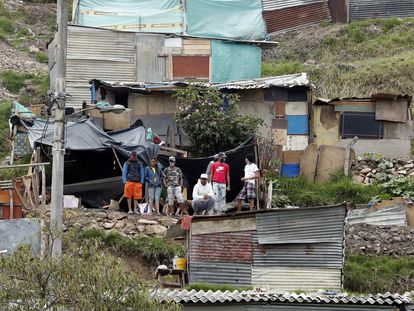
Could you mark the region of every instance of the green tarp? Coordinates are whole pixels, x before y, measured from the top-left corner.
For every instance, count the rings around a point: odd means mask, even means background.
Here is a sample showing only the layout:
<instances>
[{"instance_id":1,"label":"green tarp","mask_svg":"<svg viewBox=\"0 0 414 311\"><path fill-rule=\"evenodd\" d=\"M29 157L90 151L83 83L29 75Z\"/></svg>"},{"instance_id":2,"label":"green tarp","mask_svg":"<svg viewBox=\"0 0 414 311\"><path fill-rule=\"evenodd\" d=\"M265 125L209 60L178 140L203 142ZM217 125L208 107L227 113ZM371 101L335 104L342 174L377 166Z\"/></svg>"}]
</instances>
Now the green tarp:
<instances>
[{"instance_id":1,"label":"green tarp","mask_svg":"<svg viewBox=\"0 0 414 311\"><path fill-rule=\"evenodd\" d=\"M252 79L261 77L261 50L257 45L239 44L228 43L218 40L212 40L212 82L226 82L231 81Z\"/></svg>"}]
</instances>

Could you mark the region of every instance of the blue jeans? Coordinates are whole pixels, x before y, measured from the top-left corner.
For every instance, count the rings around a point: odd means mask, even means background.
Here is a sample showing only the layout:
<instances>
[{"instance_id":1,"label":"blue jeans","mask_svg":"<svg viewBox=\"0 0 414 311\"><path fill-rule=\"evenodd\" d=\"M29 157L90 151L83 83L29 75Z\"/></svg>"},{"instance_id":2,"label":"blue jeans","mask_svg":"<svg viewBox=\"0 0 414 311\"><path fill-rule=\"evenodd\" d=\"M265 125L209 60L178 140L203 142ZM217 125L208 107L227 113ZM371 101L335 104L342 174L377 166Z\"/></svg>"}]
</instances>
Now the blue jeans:
<instances>
[{"instance_id":1,"label":"blue jeans","mask_svg":"<svg viewBox=\"0 0 414 311\"><path fill-rule=\"evenodd\" d=\"M148 187L148 203L154 203L152 202L159 203L161 195L161 187L155 187L157 188L152 187Z\"/></svg>"}]
</instances>

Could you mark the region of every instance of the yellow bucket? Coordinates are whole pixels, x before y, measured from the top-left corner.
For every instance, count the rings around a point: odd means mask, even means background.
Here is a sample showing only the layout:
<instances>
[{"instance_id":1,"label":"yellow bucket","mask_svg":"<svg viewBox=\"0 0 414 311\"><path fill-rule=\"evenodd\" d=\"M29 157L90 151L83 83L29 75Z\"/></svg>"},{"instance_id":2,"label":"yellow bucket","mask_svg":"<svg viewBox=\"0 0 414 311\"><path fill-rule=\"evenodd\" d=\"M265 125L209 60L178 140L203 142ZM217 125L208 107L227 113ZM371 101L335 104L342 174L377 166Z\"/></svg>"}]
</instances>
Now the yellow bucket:
<instances>
[{"instance_id":1,"label":"yellow bucket","mask_svg":"<svg viewBox=\"0 0 414 311\"><path fill-rule=\"evenodd\" d=\"M177 261L177 269L184 270L186 270L186 258L178 258Z\"/></svg>"}]
</instances>

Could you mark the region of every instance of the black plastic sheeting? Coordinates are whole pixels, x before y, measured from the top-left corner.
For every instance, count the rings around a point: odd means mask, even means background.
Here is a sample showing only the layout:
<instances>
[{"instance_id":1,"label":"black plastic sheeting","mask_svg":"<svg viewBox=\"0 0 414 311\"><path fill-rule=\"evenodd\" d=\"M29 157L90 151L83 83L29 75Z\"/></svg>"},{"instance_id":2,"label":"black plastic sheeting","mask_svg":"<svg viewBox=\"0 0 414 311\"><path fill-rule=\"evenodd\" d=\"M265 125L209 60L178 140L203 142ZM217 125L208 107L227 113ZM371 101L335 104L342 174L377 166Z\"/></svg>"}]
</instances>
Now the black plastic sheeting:
<instances>
[{"instance_id":1,"label":"black plastic sheeting","mask_svg":"<svg viewBox=\"0 0 414 311\"><path fill-rule=\"evenodd\" d=\"M230 167L230 191L227 195L227 202L233 201L241 190L243 186L241 179L244 175L244 168L246 164L245 160L246 154L255 154L255 139L253 138L234 149L225 152L227 156L226 162ZM209 163L213 158L213 156L209 157L201 158L180 158L176 157L176 166L182 170L185 182L191 191L189 193L191 196L193 187L197 182L201 174L206 172L207 167ZM159 158L160 162L166 167L168 164L168 156L160 155Z\"/></svg>"}]
</instances>

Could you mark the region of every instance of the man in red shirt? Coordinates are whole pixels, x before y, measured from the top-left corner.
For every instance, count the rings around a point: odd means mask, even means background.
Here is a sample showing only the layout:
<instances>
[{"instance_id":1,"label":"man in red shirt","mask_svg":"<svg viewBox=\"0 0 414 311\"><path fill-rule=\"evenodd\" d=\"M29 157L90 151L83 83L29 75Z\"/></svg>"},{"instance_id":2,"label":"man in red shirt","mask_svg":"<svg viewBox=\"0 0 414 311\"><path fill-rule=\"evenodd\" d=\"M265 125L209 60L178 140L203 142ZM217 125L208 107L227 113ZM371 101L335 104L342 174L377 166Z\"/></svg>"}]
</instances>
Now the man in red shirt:
<instances>
[{"instance_id":1,"label":"man in red shirt","mask_svg":"<svg viewBox=\"0 0 414 311\"><path fill-rule=\"evenodd\" d=\"M215 213L224 213L226 206L226 191L230 191L230 183L229 166L225 162L227 155L223 152L218 153L219 161L212 164L211 169L211 178L215 199Z\"/></svg>"}]
</instances>

